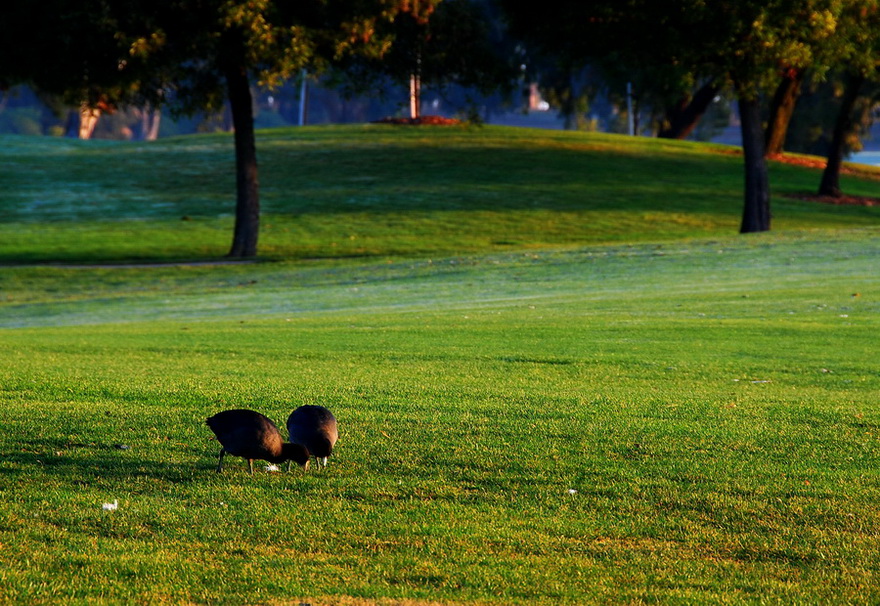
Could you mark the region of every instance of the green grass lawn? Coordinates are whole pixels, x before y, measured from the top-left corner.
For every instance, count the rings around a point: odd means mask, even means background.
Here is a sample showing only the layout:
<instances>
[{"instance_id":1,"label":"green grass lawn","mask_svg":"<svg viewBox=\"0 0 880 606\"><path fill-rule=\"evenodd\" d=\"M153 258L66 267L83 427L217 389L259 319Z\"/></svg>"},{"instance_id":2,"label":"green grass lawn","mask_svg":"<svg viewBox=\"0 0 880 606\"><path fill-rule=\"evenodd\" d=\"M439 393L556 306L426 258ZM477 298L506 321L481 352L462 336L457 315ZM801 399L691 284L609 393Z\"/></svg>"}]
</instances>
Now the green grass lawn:
<instances>
[{"instance_id":1,"label":"green grass lawn","mask_svg":"<svg viewBox=\"0 0 880 606\"><path fill-rule=\"evenodd\" d=\"M876 603L880 600L880 373L877 366L880 296L878 209L826 207L783 198L812 188L815 171L775 164L775 232L739 237L738 160L716 148L609 137L508 130L391 130L351 127L263 133L261 143L266 218L264 263L94 267L96 261L207 259L225 253L228 224L228 137L192 137L149 145L6 138L20 169L6 172L0 275L0 602L297 604ZM248 474L241 458L215 474L218 449L203 419L224 408L251 407L282 423L292 409L306 403L328 405L340 420L340 443L327 471ZM127 184L94 168L112 157L136 169ZM866 196L880 187L872 180L849 180L844 187ZM77 174L94 203L72 204ZM561 222L555 235L540 228L550 218ZM197 192L215 192L217 211ZM37 261L63 261L77 265L32 265ZM25 198L44 201L29 212Z\"/></svg>"}]
</instances>

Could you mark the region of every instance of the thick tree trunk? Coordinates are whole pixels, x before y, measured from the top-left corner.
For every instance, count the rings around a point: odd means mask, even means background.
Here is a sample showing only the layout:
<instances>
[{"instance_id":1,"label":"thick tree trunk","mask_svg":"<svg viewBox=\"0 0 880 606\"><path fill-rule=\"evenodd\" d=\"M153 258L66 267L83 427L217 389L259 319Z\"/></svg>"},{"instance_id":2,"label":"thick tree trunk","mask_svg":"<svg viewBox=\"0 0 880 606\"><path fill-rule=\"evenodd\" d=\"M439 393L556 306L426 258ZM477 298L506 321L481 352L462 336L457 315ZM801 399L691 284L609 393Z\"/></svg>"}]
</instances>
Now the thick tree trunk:
<instances>
[{"instance_id":1,"label":"thick tree trunk","mask_svg":"<svg viewBox=\"0 0 880 606\"><path fill-rule=\"evenodd\" d=\"M854 125L853 114L858 97L865 80L864 76L856 75L851 75L848 79L835 125L826 165L821 180L818 193L826 196L840 197L842 193L839 183L839 175L845 151L846 137L852 130Z\"/></svg>"},{"instance_id":2,"label":"thick tree trunk","mask_svg":"<svg viewBox=\"0 0 880 606\"><path fill-rule=\"evenodd\" d=\"M144 140L149 141L154 141L158 138L161 118L161 110L157 108L153 108L148 105L141 109L141 135Z\"/></svg>"},{"instance_id":3,"label":"thick tree trunk","mask_svg":"<svg viewBox=\"0 0 880 606\"><path fill-rule=\"evenodd\" d=\"M771 103L770 114L765 137L765 156L770 157L783 153L784 145L788 127L796 105L804 78L804 70L790 70L778 85Z\"/></svg>"},{"instance_id":4,"label":"thick tree trunk","mask_svg":"<svg viewBox=\"0 0 880 606\"><path fill-rule=\"evenodd\" d=\"M720 90L714 82L709 82L701 87L693 96L684 98L675 107L668 109L666 113L667 125L658 134L659 138L684 139L690 135Z\"/></svg>"},{"instance_id":5,"label":"thick tree trunk","mask_svg":"<svg viewBox=\"0 0 880 606\"><path fill-rule=\"evenodd\" d=\"M744 208L740 233L770 231L770 208L769 181L766 160L764 156L764 134L761 122L760 102L756 99L741 95L739 101L745 174Z\"/></svg>"},{"instance_id":6,"label":"thick tree trunk","mask_svg":"<svg viewBox=\"0 0 880 606\"><path fill-rule=\"evenodd\" d=\"M252 100L248 77L245 68L232 66L225 69L225 74L234 130L236 166L236 213L233 243L228 256L239 258L252 257L256 255L259 229L260 211L258 178Z\"/></svg>"},{"instance_id":7,"label":"thick tree trunk","mask_svg":"<svg viewBox=\"0 0 880 606\"><path fill-rule=\"evenodd\" d=\"M91 138L98 121L101 115L101 109L90 107L84 103L81 105L79 113L80 119L79 123L78 136L79 139L87 140Z\"/></svg>"}]
</instances>

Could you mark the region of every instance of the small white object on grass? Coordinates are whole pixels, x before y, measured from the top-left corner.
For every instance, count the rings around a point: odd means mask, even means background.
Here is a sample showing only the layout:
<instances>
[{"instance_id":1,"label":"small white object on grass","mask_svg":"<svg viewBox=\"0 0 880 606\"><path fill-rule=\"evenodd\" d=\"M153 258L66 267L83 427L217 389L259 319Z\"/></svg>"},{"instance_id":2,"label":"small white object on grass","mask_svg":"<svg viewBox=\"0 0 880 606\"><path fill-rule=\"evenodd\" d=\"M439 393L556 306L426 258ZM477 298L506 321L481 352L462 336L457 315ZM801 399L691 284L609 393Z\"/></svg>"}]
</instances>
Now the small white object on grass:
<instances>
[{"instance_id":1,"label":"small white object on grass","mask_svg":"<svg viewBox=\"0 0 880 606\"><path fill-rule=\"evenodd\" d=\"M266 471L271 472L276 472L280 471L280 468L276 465L274 464L270 464L265 467Z\"/></svg>"},{"instance_id":2,"label":"small white object on grass","mask_svg":"<svg viewBox=\"0 0 880 606\"><path fill-rule=\"evenodd\" d=\"M103 503L102 508L102 509L106 511L110 511L118 509L118 500L114 499L115 500L111 503Z\"/></svg>"},{"instance_id":3,"label":"small white object on grass","mask_svg":"<svg viewBox=\"0 0 880 606\"><path fill-rule=\"evenodd\" d=\"M573 495L577 494L578 491L575 489L571 488L567 490L569 495Z\"/></svg>"}]
</instances>

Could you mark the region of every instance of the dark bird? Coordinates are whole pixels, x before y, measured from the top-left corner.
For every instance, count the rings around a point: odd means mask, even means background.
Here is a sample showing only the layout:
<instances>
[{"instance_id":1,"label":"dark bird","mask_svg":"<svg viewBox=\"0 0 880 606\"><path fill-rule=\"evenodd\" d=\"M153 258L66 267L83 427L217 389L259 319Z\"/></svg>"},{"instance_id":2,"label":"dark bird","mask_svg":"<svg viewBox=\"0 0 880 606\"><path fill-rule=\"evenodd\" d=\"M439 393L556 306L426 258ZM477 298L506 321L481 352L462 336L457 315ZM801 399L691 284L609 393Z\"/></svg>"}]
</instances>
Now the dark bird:
<instances>
[{"instance_id":1,"label":"dark bird","mask_svg":"<svg viewBox=\"0 0 880 606\"><path fill-rule=\"evenodd\" d=\"M305 447L309 455L314 456L318 467L327 466L327 459L331 454L338 437L337 421L333 414L325 407L314 405L305 405L293 410L287 421L290 442Z\"/></svg>"},{"instance_id":2,"label":"dark bird","mask_svg":"<svg viewBox=\"0 0 880 606\"><path fill-rule=\"evenodd\" d=\"M205 420L221 444L217 472L221 472L223 458L226 453L247 459L250 474L253 474L253 459L265 460L271 463L281 463L285 461L293 461L305 468L309 460L309 453L302 445L285 443L276 425L265 416L252 410L238 409L221 412Z\"/></svg>"}]
</instances>

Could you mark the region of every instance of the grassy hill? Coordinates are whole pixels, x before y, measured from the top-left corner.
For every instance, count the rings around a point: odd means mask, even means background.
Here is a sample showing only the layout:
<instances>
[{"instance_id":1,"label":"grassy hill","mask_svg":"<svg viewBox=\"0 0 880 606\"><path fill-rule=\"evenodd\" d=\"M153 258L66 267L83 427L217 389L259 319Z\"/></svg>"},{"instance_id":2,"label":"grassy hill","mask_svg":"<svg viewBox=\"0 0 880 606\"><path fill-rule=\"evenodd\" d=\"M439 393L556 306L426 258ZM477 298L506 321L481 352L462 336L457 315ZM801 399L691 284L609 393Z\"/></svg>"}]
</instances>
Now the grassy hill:
<instances>
[{"instance_id":1,"label":"grassy hill","mask_svg":"<svg viewBox=\"0 0 880 606\"><path fill-rule=\"evenodd\" d=\"M406 128L372 125L263 131L258 138L264 216L260 251L265 258L442 255L527 248L565 247L599 243L652 241L736 234L742 214L742 159L728 147L593 134L504 128ZM228 134L171 139L153 143L85 142L58 139L11 137L0 138L0 155L6 168L0 176L2 223L0 227L0 262L112 262L138 260L217 259L230 246L234 203L233 155ZM829 207L790 197L817 189L817 170L774 163L772 169L774 229L783 231L875 226L880 209ZM876 195L880 188L878 180L844 178L844 188L853 194Z\"/></svg>"},{"instance_id":2,"label":"grassy hill","mask_svg":"<svg viewBox=\"0 0 880 606\"><path fill-rule=\"evenodd\" d=\"M217 260L231 240L231 150L228 136L193 137L142 145L4 137L0 255L0 543L0 603L308 603L312 604L873 603L880 601L880 418L876 336L880 331L879 208L825 206L785 196L814 189L816 170L773 164L775 231L739 237L741 164L728 148L591 135L497 129L398 129L370 126L263 132L260 142L265 207L264 262L157 264L153 261ZM203 419L224 408L259 409L280 424L300 404L325 404L340 419L340 446L325 472L248 473L240 458L215 474L217 451ZM843 184L852 194L875 195L880 185L868 176Z\"/></svg>"}]
</instances>

